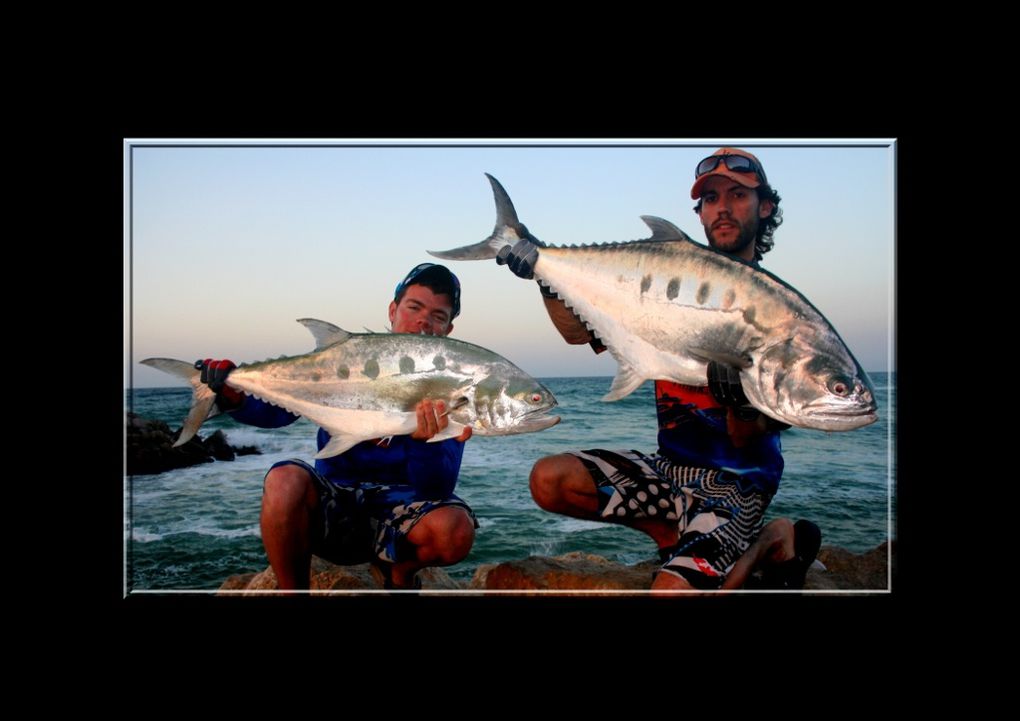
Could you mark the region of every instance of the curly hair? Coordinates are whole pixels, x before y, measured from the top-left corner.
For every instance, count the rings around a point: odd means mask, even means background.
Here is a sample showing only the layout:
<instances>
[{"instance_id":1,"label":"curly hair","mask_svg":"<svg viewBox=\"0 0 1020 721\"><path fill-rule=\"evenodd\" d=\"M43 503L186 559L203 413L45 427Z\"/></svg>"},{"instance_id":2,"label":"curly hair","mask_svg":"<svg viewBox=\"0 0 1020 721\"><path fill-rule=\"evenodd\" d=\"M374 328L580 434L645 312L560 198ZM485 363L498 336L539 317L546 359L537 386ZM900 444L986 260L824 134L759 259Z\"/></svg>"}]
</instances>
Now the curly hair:
<instances>
[{"instance_id":1,"label":"curly hair","mask_svg":"<svg viewBox=\"0 0 1020 721\"><path fill-rule=\"evenodd\" d=\"M777 191L767 184L755 188L759 201L768 200L772 201L773 207L772 211L768 217L760 220L755 240L755 253L754 258L757 262L762 259L763 255L771 250L774 245L773 235L775 231L782 223L782 210L779 206L781 199ZM694 211L700 214L704 200L699 198L697 203L694 207Z\"/></svg>"},{"instance_id":2,"label":"curly hair","mask_svg":"<svg viewBox=\"0 0 1020 721\"><path fill-rule=\"evenodd\" d=\"M776 190L766 183L756 189L759 200L771 200L773 207L770 214L766 219L761 219L755 241L755 260L761 260L763 255L771 250L774 246L773 233L783 223L782 210L779 205L781 198Z\"/></svg>"}]
</instances>

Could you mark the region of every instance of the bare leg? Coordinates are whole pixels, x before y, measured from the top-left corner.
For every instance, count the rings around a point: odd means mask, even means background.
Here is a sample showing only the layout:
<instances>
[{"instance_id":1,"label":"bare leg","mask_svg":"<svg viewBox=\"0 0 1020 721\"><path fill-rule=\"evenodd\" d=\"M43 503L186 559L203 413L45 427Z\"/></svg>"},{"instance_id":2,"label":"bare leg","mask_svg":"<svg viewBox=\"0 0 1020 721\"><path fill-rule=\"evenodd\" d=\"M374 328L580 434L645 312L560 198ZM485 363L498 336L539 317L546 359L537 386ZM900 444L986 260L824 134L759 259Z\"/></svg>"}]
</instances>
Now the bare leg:
<instances>
[{"instance_id":1,"label":"bare leg","mask_svg":"<svg viewBox=\"0 0 1020 721\"><path fill-rule=\"evenodd\" d=\"M530 488L533 498L539 506L545 510L581 519L605 522L616 522L598 515L597 490L593 478L579 458L569 454L561 454L540 459L533 468L530 477ZM661 521L652 519L625 520L623 524L650 535L660 548L675 544L678 539L676 522Z\"/></svg>"},{"instance_id":2,"label":"bare leg","mask_svg":"<svg viewBox=\"0 0 1020 721\"><path fill-rule=\"evenodd\" d=\"M318 506L318 495L310 476L302 467L287 465L270 470L265 482L260 521L263 543L272 568L276 575L280 590L307 589L310 585L311 539L311 516Z\"/></svg>"},{"instance_id":3,"label":"bare leg","mask_svg":"<svg viewBox=\"0 0 1020 721\"><path fill-rule=\"evenodd\" d=\"M446 506L434 510L424 515L407 535L407 539L414 548L416 558L399 562L392 565L391 576L394 588L408 588L412 587L414 573L427 566L446 566L455 564L467 556L473 544L475 536L474 524L468 513L462 507Z\"/></svg>"},{"instance_id":4,"label":"bare leg","mask_svg":"<svg viewBox=\"0 0 1020 721\"><path fill-rule=\"evenodd\" d=\"M758 537L738 560L734 563L721 588L726 589L734 589L742 587L750 574L759 563L766 561L777 563L794 558L794 525L789 519L780 518L772 521L764 527Z\"/></svg>"}]
</instances>

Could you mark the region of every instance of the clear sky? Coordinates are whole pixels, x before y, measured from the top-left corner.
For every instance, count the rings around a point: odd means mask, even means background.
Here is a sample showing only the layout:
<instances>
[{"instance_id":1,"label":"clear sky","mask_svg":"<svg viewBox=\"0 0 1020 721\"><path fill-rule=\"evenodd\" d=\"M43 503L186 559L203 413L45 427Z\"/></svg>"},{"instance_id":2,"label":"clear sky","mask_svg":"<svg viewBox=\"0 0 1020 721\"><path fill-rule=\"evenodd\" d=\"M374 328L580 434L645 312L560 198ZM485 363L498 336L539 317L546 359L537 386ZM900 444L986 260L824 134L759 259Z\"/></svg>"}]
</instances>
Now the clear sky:
<instances>
[{"instance_id":1,"label":"clear sky","mask_svg":"<svg viewBox=\"0 0 1020 721\"><path fill-rule=\"evenodd\" d=\"M700 243L706 240L689 196L697 162L724 144L743 147L758 156L780 197L785 219L762 265L802 292L828 318L867 371L892 370L894 268L895 144L888 140L777 141L724 138L710 140L500 141L345 141L125 140L125 383L140 387L173 386L178 380L137 363L150 355L192 360L201 357L229 358L238 363L311 351L313 338L295 319L316 317L355 332L387 330L387 307L397 282L419 261L445 262L461 279L463 308L452 335L499 352L534 376L613 375L617 366L608 353L595 356L589 348L565 345L545 314L535 282L522 281L492 261L439 261L426 253L478 242L491 233L496 217L487 171L506 187L521 220L543 242L559 245L635 240L651 235L639 215L666 217Z\"/></svg>"}]
</instances>

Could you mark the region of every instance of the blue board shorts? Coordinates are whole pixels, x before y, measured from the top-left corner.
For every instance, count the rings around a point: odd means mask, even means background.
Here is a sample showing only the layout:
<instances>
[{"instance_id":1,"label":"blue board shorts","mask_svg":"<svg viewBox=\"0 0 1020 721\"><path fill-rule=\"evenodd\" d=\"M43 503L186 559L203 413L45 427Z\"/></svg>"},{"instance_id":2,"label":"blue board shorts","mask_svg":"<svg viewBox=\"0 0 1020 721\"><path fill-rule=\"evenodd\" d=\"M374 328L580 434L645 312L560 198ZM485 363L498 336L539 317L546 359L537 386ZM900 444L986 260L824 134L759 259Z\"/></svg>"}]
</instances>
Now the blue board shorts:
<instances>
[{"instance_id":1,"label":"blue board shorts","mask_svg":"<svg viewBox=\"0 0 1020 721\"><path fill-rule=\"evenodd\" d=\"M413 559L413 549L406 536L426 514L440 507L459 507L465 509L477 530L479 524L471 508L460 498L453 494L441 500L415 500L414 490L410 485L361 482L356 486L339 486L328 481L309 464L298 459L277 462L268 470L287 465L297 465L309 473L318 492L320 513L312 521L312 554L339 565L353 565L375 560L393 563Z\"/></svg>"},{"instance_id":2,"label":"blue board shorts","mask_svg":"<svg viewBox=\"0 0 1020 721\"><path fill-rule=\"evenodd\" d=\"M757 487L743 484L736 474L712 469L683 467L660 455L647 456L637 451L612 451L592 449L568 452L580 460L595 481L600 515L605 521L626 524L639 519L655 519L677 523L679 542L664 555L661 571L679 576L698 589L717 589L737 559L745 552L761 530L765 511L772 497Z\"/></svg>"}]
</instances>

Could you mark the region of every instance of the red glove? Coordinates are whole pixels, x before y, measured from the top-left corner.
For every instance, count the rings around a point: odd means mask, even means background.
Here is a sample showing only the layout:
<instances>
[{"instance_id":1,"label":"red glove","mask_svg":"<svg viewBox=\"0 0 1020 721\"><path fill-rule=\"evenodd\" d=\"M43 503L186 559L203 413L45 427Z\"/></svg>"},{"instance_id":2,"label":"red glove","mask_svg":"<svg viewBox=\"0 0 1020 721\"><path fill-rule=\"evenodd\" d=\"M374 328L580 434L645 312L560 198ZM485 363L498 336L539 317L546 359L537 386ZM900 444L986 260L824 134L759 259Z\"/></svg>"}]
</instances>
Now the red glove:
<instances>
[{"instance_id":1,"label":"red glove","mask_svg":"<svg viewBox=\"0 0 1020 721\"><path fill-rule=\"evenodd\" d=\"M238 408L243 403L244 394L226 385L225 382L230 372L238 366L230 360L199 359L195 363L195 368L201 370L200 380L207 385L217 394L217 404L221 410L229 410Z\"/></svg>"}]
</instances>

